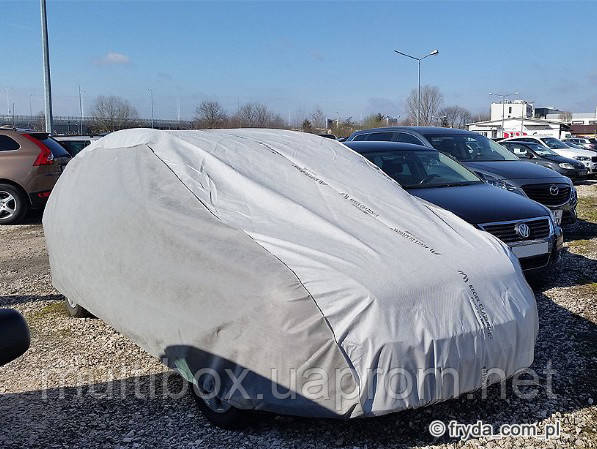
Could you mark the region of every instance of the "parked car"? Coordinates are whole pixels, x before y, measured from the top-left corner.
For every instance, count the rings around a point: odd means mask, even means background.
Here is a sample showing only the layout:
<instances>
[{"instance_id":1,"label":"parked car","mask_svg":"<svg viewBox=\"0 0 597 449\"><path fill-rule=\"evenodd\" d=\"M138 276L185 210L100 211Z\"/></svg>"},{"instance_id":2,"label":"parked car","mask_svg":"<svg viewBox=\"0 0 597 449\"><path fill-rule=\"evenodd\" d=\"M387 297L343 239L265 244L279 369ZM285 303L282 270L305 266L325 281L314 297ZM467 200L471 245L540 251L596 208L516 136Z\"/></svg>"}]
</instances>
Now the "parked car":
<instances>
[{"instance_id":1,"label":"parked car","mask_svg":"<svg viewBox=\"0 0 597 449\"><path fill-rule=\"evenodd\" d=\"M25 215L30 208L38 208L43 207L65 166L70 161L70 156L66 150L46 133L35 132L10 128L0 128L0 224L11 224L18 223Z\"/></svg>"},{"instance_id":2,"label":"parked car","mask_svg":"<svg viewBox=\"0 0 597 449\"><path fill-rule=\"evenodd\" d=\"M588 170L588 174L591 175L597 173L597 154L596 152L583 149L574 148L559 140L553 137L528 136L504 139L502 142L510 141L529 142L536 142L551 149L561 156L577 160L583 163Z\"/></svg>"},{"instance_id":3,"label":"parked car","mask_svg":"<svg viewBox=\"0 0 597 449\"><path fill-rule=\"evenodd\" d=\"M74 159L52 193L43 220L53 284L65 297L114 327L190 381L207 418L220 426L242 426L242 416L251 410L314 417L346 419L373 416L426 406L497 383L532 365L538 324L536 300L513 253L500 240L478 230L445 209L411 196L374 165L336 141L301 132L256 129L193 131L166 131L135 129L112 133ZM314 393L312 372L324 381Z\"/></svg>"},{"instance_id":4,"label":"parked car","mask_svg":"<svg viewBox=\"0 0 597 449\"><path fill-rule=\"evenodd\" d=\"M568 144L572 143L585 149L593 151L597 151L597 140L589 138L572 137L572 138L563 139L564 143Z\"/></svg>"},{"instance_id":5,"label":"parked car","mask_svg":"<svg viewBox=\"0 0 597 449\"><path fill-rule=\"evenodd\" d=\"M588 169L580 162L573 159L566 158L559 155L549 148L534 142L505 141L500 143L518 157L528 161L554 170L563 175L573 179L585 178L588 173Z\"/></svg>"},{"instance_id":6,"label":"parked car","mask_svg":"<svg viewBox=\"0 0 597 449\"><path fill-rule=\"evenodd\" d=\"M99 139L99 136L56 136L55 139L57 141L65 148L72 157L76 156L77 154L94 141Z\"/></svg>"},{"instance_id":7,"label":"parked car","mask_svg":"<svg viewBox=\"0 0 597 449\"><path fill-rule=\"evenodd\" d=\"M372 141L377 140L394 141L418 144L434 148L449 155L477 174L486 182L537 201L548 207L554 214L558 224L570 224L576 221L577 194L571 180L550 169L521 160L499 144L477 133L458 129L427 127L393 127L366 130L355 132L349 137L349 141L367 140Z\"/></svg>"},{"instance_id":8,"label":"parked car","mask_svg":"<svg viewBox=\"0 0 597 449\"><path fill-rule=\"evenodd\" d=\"M439 206L452 212L479 229L487 231L509 245L514 254L518 257L523 270L528 271L544 269L558 260L563 241L561 228L556 224L550 209L532 200L485 183L475 174L449 156L425 146L404 143L384 142L353 142L346 143L346 145L372 162L400 184L409 193Z\"/></svg>"}]
</instances>

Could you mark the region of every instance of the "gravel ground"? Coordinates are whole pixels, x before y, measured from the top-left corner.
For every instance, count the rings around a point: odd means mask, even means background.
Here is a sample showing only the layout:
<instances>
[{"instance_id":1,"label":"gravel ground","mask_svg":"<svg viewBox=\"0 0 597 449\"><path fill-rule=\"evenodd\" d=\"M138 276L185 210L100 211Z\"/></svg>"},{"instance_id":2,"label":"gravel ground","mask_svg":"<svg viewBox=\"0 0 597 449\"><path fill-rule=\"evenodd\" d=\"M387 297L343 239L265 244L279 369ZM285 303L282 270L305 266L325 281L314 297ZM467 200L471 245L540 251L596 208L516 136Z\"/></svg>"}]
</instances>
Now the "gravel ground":
<instances>
[{"instance_id":1,"label":"gravel ground","mask_svg":"<svg viewBox=\"0 0 597 449\"><path fill-rule=\"evenodd\" d=\"M32 332L32 347L23 357L0 368L0 448L29 447L237 447L311 448L322 447L374 448L379 447L471 447L516 448L597 447L597 326L597 182L578 186L581 221L567 230L566 247L561 263L550 278L536 285L540 330L533 369L540 375L528 386L519 388L528 398L517 397L509 381L502 393L499 386L490 387L485 398L480 392L422 409L403 412L377 418L345 422L264 415L246 431L224 431L210 425L197 410L181 379L105 323L95 319L71 319L66 315L61 296L52 289L40 215L32 215L26 225L0 227L0 307L12 307L25 314ZM434 420L474 423L479 419L496 427L506 423L560 423L563 434L558 440L543 441L531 438L473 439L464 442L446 437L435 439L428 432L429 423Z\"/></svg>"}]
</instances>

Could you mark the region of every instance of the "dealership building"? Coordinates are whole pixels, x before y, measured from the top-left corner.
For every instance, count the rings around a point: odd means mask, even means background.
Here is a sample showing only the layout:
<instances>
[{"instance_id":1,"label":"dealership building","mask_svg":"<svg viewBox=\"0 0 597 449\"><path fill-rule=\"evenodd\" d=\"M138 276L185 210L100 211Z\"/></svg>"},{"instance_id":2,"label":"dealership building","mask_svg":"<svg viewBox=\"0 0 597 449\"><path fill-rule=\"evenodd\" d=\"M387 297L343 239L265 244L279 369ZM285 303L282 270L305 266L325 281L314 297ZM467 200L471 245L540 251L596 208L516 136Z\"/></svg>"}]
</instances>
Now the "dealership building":
<instances>
[{"instance_id":1,"label":"dealership building","mask_svg":"<svg viewBox=\"0 0 597 449\"><path fill-rule=\"evenodd\" d=\"M557 138L565 138L571 135L570 123L565 121L566 115L553 113L559 110L552 108L535 108L533 104L523 100L506 101L497 103L492 103L490 107L490 120L471 123L467 125L468 130L482 134L490 138L504 138L528 135L536 135L549 136Z\"/></svg>"},{"instance_id":2,"label":"dealership building","mask_svg":"<svg viewBox=\"0 0 597 449\"><path fill-rule=\"evenodd\" d=\"M505 138L528 135L536 135L549 136L559 138L565 138L571 136L570 126L561 122L541 119L518 117L520 118L508 118L496 120L483 121L467 124L468 130L476 132L491 138L497 138L501 137Z\"/></svg>"}]
</instances>

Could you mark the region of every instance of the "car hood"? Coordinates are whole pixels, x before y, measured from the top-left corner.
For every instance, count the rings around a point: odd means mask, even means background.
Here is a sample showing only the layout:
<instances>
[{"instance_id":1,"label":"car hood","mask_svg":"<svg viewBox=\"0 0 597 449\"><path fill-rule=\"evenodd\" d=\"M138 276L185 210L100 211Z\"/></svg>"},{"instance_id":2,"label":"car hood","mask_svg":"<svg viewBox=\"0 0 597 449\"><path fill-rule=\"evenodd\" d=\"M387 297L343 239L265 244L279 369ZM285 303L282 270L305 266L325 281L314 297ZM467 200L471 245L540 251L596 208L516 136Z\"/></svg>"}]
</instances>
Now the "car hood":
<instances>
[{"instance_id":1,"label":"car hood","mask_svg":"<svg viewBox=\"0 0 597 449\"><path fill-rule=\"evenodd\" d=\"M486 172L497 175L506 179L524 179L559 178L564 178L556 172L548 168L539 165L524 161L495 161L469 162L463 161L462 164L474 171Z\"/></svg>"},{"instance_id":2,"label":"car hood","mask_svg":"<svg viewBox=\"0 0 597 449\"><path fill-rule=\"evenodd\" d=\"M407 189L409 193L452 212L469 223L474 224L507 221L545 216L549 215L548 210L541 204L515 193L484 183L471 185L451 187L419 188Z\"/></svg>"},{"instance_id":3,"label":"car hood","mask_svg":"<svg viewBox=\"0 0 597 449\"><path fill-rule=\"evenodd\" d=\"M579 156L592 157L597 155L594 151L574 148L560 148L556 149L551 149L555 152L565 157L569 157L571 158L575 156Z\"/></svg>"}]
</instances>

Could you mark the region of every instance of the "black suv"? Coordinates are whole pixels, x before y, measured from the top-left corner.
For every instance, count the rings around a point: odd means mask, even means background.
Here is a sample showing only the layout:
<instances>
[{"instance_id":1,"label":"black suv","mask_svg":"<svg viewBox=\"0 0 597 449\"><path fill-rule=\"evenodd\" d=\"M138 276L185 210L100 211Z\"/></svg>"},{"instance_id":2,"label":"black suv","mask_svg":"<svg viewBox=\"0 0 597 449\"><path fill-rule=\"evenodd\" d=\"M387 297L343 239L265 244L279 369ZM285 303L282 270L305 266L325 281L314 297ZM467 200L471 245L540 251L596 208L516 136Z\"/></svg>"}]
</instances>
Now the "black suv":
<instances>
[{"instance_id":1,"label":"black suv","mask_svg":"<svg viewBox=\"0 0 597 449\"><path fill-rule=\"evenodd\" d=\"M346 141L391 141L417 144L436 149L452 157L476 173L487 183L530 198L547 206L553 213L558 224L573 224L576 220L576 210L577 198L576 191L570 179L550 169L521 160L504 147L477 133L459 129L428 127L389 127L356 131Z\"/></svg>"}]
</instances>

